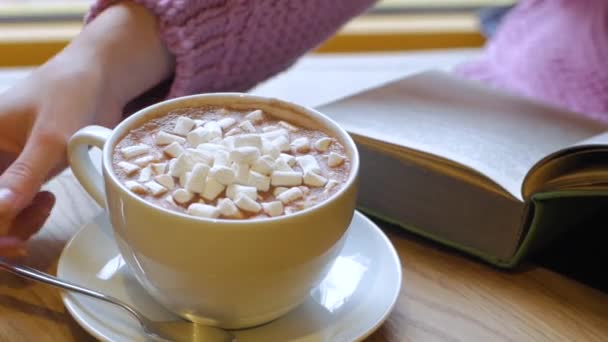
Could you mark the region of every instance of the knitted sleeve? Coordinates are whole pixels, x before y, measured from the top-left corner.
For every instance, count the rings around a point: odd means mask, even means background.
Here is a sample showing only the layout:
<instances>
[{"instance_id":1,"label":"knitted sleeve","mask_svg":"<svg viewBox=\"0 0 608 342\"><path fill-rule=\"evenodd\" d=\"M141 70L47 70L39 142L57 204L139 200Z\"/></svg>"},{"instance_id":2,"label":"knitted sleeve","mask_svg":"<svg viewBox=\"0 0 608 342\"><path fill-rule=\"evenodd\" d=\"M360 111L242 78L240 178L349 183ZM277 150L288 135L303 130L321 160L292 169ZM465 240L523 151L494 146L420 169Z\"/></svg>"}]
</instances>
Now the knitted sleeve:
<instances>
[{"instance_id":1,"label":"knitted sleeve","mask_svg":"<svg viewBox=\"0 0 608 342\"><path fill-rule=\"evenodd\" d=\"M168 96L172 97L203 92L230 91L243 91L290 66L298 57L316 46L336 32L340 26L373 4L374 0L132 0L147 8L158 17L162 39L176 59L174 78ZM121 0L97 0L86 18L87 23L102 11Z\"/></svg>"}]
</instances>

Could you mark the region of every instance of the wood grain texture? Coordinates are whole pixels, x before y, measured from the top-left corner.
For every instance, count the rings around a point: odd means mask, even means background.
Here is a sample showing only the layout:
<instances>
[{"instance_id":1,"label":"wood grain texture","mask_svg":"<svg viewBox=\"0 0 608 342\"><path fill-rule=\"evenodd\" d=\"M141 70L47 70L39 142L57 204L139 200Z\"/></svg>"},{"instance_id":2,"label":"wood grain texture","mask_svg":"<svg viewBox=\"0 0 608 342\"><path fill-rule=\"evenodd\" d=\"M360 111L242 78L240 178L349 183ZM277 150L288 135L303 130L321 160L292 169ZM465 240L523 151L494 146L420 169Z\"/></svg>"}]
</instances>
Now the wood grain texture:
<instances>
[{"instance_id":1,"label":"wood grain texture","mask_svg":"<svg viewBox=\"0 0 608 342\"><path fill-rule=\"evenodd\" d=\"M403 285L397 305L389 318L381 328L369 337L367 341L605 341L608 335L608 296L546 270L530 265L517 272L507 272L490 267L422 240L395 228L383 225L384 229L397 249L403 264ZM0 272L0 341L94 341L73 319L64 307L56 289L25 281L10 274ZM30 256L23 262L47 272L55 273L57 260L64 245L79 227L99 213L100 209L80 187L68 170L46 185L58 198L57 205L45 228L30 243Z\"/></svg>"}]
</instances>

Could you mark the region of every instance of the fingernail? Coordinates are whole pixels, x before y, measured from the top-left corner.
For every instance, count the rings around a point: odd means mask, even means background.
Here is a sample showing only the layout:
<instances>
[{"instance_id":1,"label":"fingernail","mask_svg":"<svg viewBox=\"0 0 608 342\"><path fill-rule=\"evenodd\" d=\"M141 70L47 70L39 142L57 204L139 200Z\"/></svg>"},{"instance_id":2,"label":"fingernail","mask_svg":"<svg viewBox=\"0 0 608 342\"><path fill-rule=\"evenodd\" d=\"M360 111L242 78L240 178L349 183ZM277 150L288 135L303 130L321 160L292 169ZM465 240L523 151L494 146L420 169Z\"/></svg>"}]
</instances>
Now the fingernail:
<instances>
[{"instance_id":1,"label":"fingernail","mask_svg":"<svg viewBox=\"0 0 608 342\"><path fill-rule=\"evenodd\" d=\"M10 210L14 205L15 197L15 193L11 190L7 188L0 188L0 214L2 214Z\"/></svg>"}]
</instances>

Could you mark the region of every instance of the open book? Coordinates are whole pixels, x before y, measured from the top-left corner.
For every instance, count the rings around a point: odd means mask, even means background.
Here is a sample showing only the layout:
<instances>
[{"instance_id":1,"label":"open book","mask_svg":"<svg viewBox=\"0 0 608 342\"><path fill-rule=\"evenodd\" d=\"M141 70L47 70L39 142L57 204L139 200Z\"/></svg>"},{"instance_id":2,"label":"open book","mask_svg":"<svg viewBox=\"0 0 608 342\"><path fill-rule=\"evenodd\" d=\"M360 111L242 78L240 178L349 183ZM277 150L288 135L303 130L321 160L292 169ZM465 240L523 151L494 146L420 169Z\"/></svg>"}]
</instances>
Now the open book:
<instances>
[{"instance_id":1,"label":"open book","mask_svg":"<svg viewBox=\"0 0 608 342\"><path fill-rule=\"evenodd\" d=\"M479 257L496 265L510 267L516 265L528 252L541 246L566 229L573 228L608 205L608 125L565 111L490 89L475 82L466 81L441 72L427 72L405 78L317 108L335 120L351 133L358 145L362 157L360 180L359 205L362 210L396 223L412 231Z\"/></svg>"}]
</instances>

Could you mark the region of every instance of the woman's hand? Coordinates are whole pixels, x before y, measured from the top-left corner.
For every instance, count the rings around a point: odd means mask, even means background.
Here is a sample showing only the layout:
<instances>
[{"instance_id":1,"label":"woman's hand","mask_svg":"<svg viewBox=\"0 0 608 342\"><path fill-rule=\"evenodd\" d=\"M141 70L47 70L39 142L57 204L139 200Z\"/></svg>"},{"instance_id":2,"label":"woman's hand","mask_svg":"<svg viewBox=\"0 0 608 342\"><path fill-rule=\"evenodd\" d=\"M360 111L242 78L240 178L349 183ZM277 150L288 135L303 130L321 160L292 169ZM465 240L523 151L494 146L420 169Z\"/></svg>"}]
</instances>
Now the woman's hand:
<instances>
[{"instance_id":1,"label":"woman's hand","mask_svg":"<svg viewBox=\"0 0 608 342\"><path fill-rule=\"evenodd\" d=\"M54 202L53 194L39 191L44 182L66 167L66 145L70 136L85 125L95 124L112 127L120 121L123 107L129 101L169 76L172 66L171 58L158 37L155 20L145 9L130 3L123 3L110 8L93 21L67 48L14 87L0 95L0 255L13 256L25 254L25 243L29 237L38 231L50 213Z\"/></svg>"}]
</instances>

